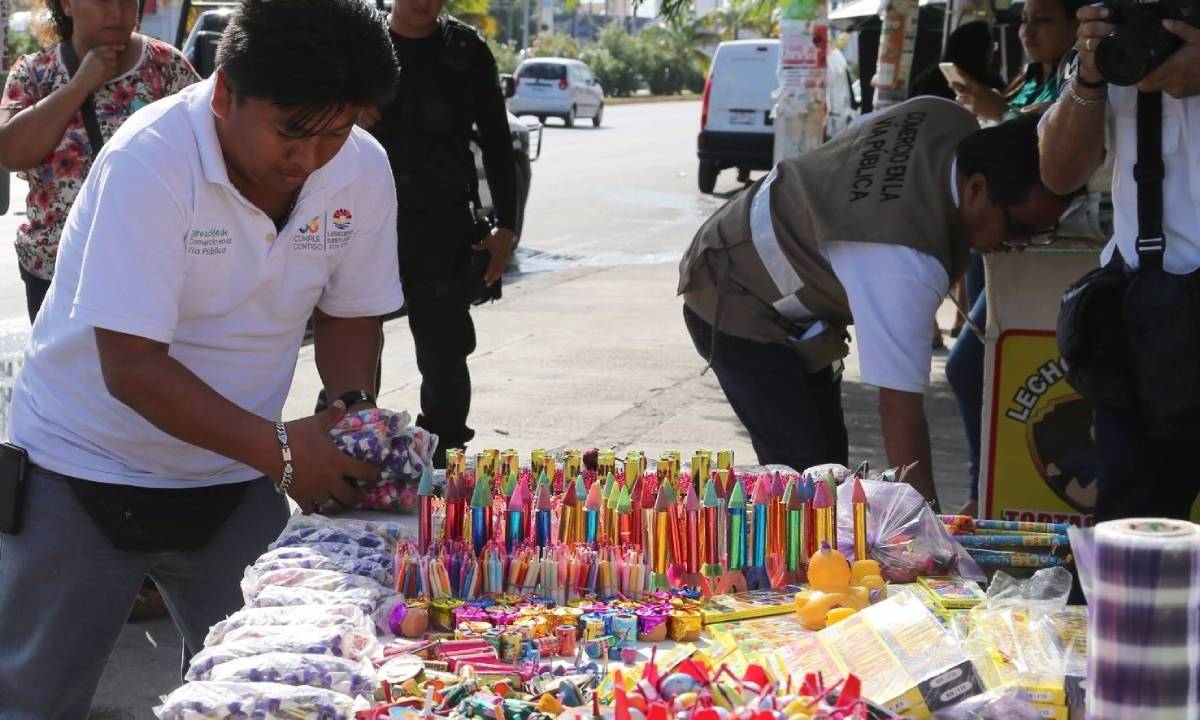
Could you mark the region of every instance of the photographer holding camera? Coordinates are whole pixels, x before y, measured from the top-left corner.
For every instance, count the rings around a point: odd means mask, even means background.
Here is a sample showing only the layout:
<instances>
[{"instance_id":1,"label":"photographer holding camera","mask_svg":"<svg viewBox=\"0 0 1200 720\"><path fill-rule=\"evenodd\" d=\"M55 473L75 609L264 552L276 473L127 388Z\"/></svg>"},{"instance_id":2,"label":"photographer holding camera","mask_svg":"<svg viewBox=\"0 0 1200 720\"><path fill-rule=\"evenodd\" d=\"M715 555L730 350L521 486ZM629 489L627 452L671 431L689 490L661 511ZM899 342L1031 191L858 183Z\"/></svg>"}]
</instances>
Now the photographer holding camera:
<instances>
[{"instance_id":1,"label":"photographer holding camera","mask_svg":"<svg viewBox=\"0 0 1200 720\"><path fill-rule=\"evenodd\" d=\"M1187 517L1200 490L1200 475L1186 471L1200 427L1200 218L1200 30L1180 19L1191 10L1176 0L1137 3L1130 0L1112 0L1104 6L1083 7L1078 13L1078 69L1041 125L1041 172L1045 186L1057 193L1070 192L1084 186L1102 163L1113 163L1114 234L1101 256L1102 267L1086 275L1066 293L1059 319L1059 343L1072 385L1095 404L1095 437L1099 470L1096 521L1137 516Z\"/></svg>"}]
</instances>

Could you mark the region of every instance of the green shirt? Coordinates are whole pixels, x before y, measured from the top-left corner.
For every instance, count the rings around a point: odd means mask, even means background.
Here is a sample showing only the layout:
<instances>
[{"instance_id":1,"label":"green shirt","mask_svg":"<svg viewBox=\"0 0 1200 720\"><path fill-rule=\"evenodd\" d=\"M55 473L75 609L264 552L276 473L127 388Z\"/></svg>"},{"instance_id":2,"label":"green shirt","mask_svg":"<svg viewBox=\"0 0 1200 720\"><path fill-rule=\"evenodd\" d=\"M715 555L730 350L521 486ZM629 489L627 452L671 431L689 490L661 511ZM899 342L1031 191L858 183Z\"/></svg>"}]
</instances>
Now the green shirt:
<instances>
[{"instance_id":1,"label":"green shirt","mask_svg":"<svg viewBox=\"0 0 1200 720\"><path fill-rule=\"evenodd\" d=\"M1053 103L1058 97L1061 87L1061 79L1057 73L1046 79L1041 78L1037 68L1033 65L1027 70L1025 81L1009 101L1009 109L1005 114L1003 120L1009 120L1015 118L1023 108L1043 103Z\"/></svg>"}]
</instances>

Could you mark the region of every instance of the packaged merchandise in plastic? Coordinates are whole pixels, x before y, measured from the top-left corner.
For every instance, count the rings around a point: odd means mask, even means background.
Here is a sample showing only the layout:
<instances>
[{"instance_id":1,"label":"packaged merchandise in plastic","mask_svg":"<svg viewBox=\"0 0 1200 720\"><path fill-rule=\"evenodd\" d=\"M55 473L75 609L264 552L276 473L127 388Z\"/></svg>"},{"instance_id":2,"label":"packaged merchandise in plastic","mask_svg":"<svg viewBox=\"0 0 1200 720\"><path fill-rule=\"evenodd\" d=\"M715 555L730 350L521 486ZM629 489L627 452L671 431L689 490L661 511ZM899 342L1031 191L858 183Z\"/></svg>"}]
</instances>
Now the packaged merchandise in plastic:
<instances>
[{"instance_id":1,"label":"packaged merchandise in plastic","mask_svg":"<svg viewBox=\"0 0 1200 720\"><path fill-rule=\"evenodd\" d=\"M355 604L337 605L306 605L275 607L250 607L242 609L211 627L205 641L206 646L221 644L231 632L249 627L276 626L298 626L347 628L366 634L374 633L375 627L369 615Z\"/></svg>"},{"instance_id":2,"label":"packaged merchandise in plastic","mask_svg":"<svg viewBox=\"0 0 1200 720\"><path fill-rule=\"evenodd\" d=\"M380 552L374 557L355 557L348 555L327 552L308 546L295 546L273 549L258 558L251 568L257 573L266 573L274 570L295 569L329 570L368 578L382 585L390 586L394 583L390 561L386 566L375 558L388 557Z\"/></svg>"},{"instance_id":3,"label":"packaged merchandise in plastic","mask_svg":"<svg viewBox=\"0 0 1200 720\"><path fill-rule=\"evenodd\" d=\"M354 700L343 694L319 688L272 683L203 681L184 684L162 700L163 704L153 709L155 714L160 720L350 720L354 710Z\"/></svg>"},{"instance_id":4,"label":"packaged merchandise in plastic","mask_svg":"<svg viewBox=\"0 0 1200 720\"><path fill-rule=\"evenodd\" d=\"M353 660L336 656L277 652L271 652L258 655L233 659L215 666L195 679L228 682L268 682L299 686L303 685L329 690L353 697L361 696L369 699L373 697L377 685L376 672L371 662L367 660Z\"/></svg>"},{"instance_id":5,"label":"packaged merchandise in plastic","mask_svg":"<svg viewBox=\"0 0 1200 720\"><path fill-rule=\"evenodd\" d=\"M205 648L192 657L185 679L192 680L204 678L216 666L235 659L258 656L266 653L279 652L345 657L353 660L374 659L382 656L382 647L374 636L368 636L356 631L332 627L286 626L250 626L229 633L223 643Z\"/></svg>"},{"instance_id":6,"label":"packaged merchandise in plastic","mask_svg":"<svg viewBox=\"0 0 1200 720\"><path fill-rule=\"evenodd\" d=\"M396 522L382 522L345 518L334 518L319 514L304 515L296 512L289 519L278 540L269 547L273 549L282 546L331 542L335 544L348 544L374 548L390 551L399 540L414 539L414 532ZM286 538L291 538L289 542L280 542Z\"/></svg>"},{"instance_id":7,"label":"packaged merchandise in plastic","mask_svg":"<svg viewBox=\"0 0 1200 720\"><path fill-rule=\"evenodd\" d=\"M966 699L962 702L934 713L934 720L1043 720L1047 714L1035 704L1028 701L1014 688L1002 688Z\"/></svg>"},{"instance_id":8,"label":"packaged merchandise in plastic","mask_svg":"<svg viewBox=\"0 0 1200 720\"><path fill-rule=\"evenodd\" d=\"M261 642L267 644L276 644L291 638L308 641L321 640L324 636L329 638L330 652L320 653L355 659L381 657L382 648L372 628L364 629L345 626L269 625L257 626L246 626L229 631L222 642L211 647L227 644L250 642Z\"/></svg>"},{"instance_id":9,"label":"packaged merchandise in plastic","mask_svg":"<svg viewBox=\"0 0 1200 720\"><path fill-rule=\"evenodd\" d=\"M1042 569L1027 579L1017 580L1000 571L995 575L984 602L969 613L955 617L952 627L990 689L1009 689L1037 706L1045 717L1064 715L1068 706L1080 706L1083 701L1083 681L1086 676L1086 647L1087 617L1085 608L1066 606L1072 583L1071 573L1062 568Z\"/></svg>"},{"instance_id":10,"label":"packaged merchandise in plastic","mask_svg":"<svg viewBox=\"0 0 1200 720\"><path fill-rule=\"evenodd\" d=\"M366 547L355 544L348 544L336 542L316 542L306 544L283 546L265 552L259 559L280 559L294 557L302 557L314 552L324 556L339 559L343 558L368 560L382 565L390 571L393 567L394 559L391 547Z\"/></svg>"},{"instance_id":11,"label":"packaged merchandise in plastic","mask_svg":"<svg viewBox=\"0 0 1200 720\"><path fill-rule=\"evenodd\" d=\"M809 634L793 642L787 648L769 654L777 677L803 677L805 673L819 672L830 685L839 682L851 673L861 678L863 694L891 712L907 717L926 718L933 712L985 691L983 683L957 641L914 594L905 592L871 606L818 632Z\"/></svg>"},{"instance_id":12,"label":"packaged merchandise in plastic","mask_svg":"<svg viewBox=\"0 0 1200 720\"><path fill-rule=\"evenodd\" d=\"M311 545L317 543L337 543L384 550L388 547L387 541L378 534L358 532L352 529L333 525L298 527L291 527L290 522L277 540L269 545L269 549L275 549L281 547L304 545Z\"/></svg>"},{"instance_id":13,"label":"packaged merchandise in plastic","mask_svg":"<svg viewBox=\"0 0 1200 720\"><path fill-rule=\"evenodd\" d=\"M907 484L864 479L861 484L867 496L868 506L868 540L871 558L881 563L884 578L890 582L911 583L921 576L937 576L956 575L982 582L986 577L951 535L942 522L916 490ZM838 487L837 505L838 549L849 558L854 559L853 483L844 483Z\"/></svg>"},{"instance_id":14,"label":"packaged merchandise in plastic","mask_svg":"<svg viewBox=\"0 0 1200 720\"><path fill-rule=\"evenodd\" d=\"M411 426L409 413L375 408L346 414L329 433L335 445L345 453L381 469L381 476L378 482L355 481L364 494L364 500L359 507L397 512L414 512L417 504L416 491L423 469L432 466L432 458L438 437L419 427Z\"/></svg>"},{"instance_id":15,"label":"packaged merchandise in plastic","mask_svg":"<svg viewBox=\"0 0 1200 720\"><path fill-rule=\"evenodd\" d=\"M381 586L375 588L361 587L340 591L329 591L300 587L272 586L260 589L255 600L255 607L287 607L301 605L339 605L350 604L355 606L371 617L379 634L386 635L390 633L388 618L396 606L404 602L403 596Z\"/></svg>"},{"instance_id":16,"label":"packaged merchandise in plastic","mask_svg":"<svg viewBox=\"0 0 1200 720\"><path fill-rule=\"evenodd\" d=\"M268 586L302 588L332 592L339 592L357 589L363 589L370 592L390 592L387 587L369 578L331 570L296 568L287 568L258 571L254 565L246 569L241 585L243 595L247 605L255 605L255 600L262 589Z\"/></svg>"}]
</instances>

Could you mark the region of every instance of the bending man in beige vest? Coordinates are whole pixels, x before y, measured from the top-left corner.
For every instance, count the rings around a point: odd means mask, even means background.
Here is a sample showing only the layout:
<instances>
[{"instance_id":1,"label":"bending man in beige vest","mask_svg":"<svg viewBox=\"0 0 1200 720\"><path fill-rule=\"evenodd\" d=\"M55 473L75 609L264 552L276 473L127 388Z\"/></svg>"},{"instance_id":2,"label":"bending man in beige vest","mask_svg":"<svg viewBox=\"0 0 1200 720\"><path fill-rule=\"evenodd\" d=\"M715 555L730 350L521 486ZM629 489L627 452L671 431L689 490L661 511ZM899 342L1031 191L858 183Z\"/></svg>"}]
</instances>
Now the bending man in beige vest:
<instances>
[{"instance_id":1,"label":"bending man in beige vest","mask_svg":"<svg viewBox=\"0 0 1200 720\"><path fill-rule=\"evenodd\" d=\"M1036 117L1023 118L981 131L974 116L956 103L923 96L869 116L817 150L782 163L705 222L681 261L679 291L685 298L684 318L699 353L708 360L736 414L747 428L761 463L781 463L800 469L827 462L847 463L848 445L840 395L841 361L848 353L848 327L855 326L863 382L880 388L879 410L889 464L916 463L910 482L936 506L929 436L922 398L929 381L934 314L951 285L966 269L970 247L985 252L1020 246L1056 221L1069 201L1048 191L1039 180Z\"/></svg>"}]
</instances>

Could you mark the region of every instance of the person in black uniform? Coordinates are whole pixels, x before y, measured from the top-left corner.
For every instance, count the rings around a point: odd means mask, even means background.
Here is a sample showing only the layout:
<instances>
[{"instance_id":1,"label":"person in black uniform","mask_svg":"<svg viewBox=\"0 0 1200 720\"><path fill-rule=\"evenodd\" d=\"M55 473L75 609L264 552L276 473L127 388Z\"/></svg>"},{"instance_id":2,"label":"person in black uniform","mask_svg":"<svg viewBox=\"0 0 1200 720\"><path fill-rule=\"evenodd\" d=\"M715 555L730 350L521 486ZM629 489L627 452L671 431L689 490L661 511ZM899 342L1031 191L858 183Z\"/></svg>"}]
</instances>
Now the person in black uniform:
<instances>
[{"instance_id":1,"label":"person in black uniform","mask_svg":"<svg viewBox=\"0 0 1200 720\"><path fill-rule=\"evenodd\" d=\"M401 74L395 99L362 121L388 151L397 189L399 261L418 367L422 377L419 425L440 437L434 464L444 467L445 449L463 447L475 434L467 425L471 392L467 358L475 349L476 338L469 310L472 300L479 300L481 283L494 291L513 251L517 207L516 179L510 131L495 59L477 30L441 13L445 0L395 0L388 22ZM479 143L495 211L495 228L482 228L476 221L472 203L478 198L475 163L469 144L473 134Z\"/></svg>"}]
</instances>

